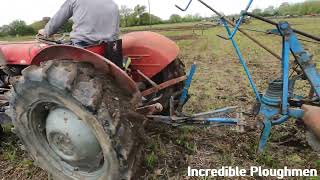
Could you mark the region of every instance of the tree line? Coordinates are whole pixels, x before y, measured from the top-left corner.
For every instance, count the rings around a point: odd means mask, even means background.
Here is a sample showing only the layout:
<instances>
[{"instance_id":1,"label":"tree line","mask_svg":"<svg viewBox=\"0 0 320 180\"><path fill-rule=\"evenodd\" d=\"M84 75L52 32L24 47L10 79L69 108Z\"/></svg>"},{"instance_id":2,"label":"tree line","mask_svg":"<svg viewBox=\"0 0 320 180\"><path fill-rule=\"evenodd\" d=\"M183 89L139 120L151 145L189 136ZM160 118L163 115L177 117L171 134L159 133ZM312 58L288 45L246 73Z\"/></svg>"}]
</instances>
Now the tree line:
<instances>
[{"instance_id":1,"label":"tree line","mask_svg":"<svg viewBox=\"0 0 320 180\"><path fill-rule=\"evenodd\" d=\"M125 6L121 6L120 11L121 22L121 27L142 26L151 24L151 25L167 23L196 22L195 21L207 20L208 18L201 17L199 14L191 15L187 15L183 17L177 14L172 14L168 20L164 20L154 15L147 12L146 6L142 5L137 5L132 9ZM282 3L279 7L270 6L264 9L254 9L252 12L255 14L263 16L276 16L299 15L307 15L320 14L320 0L306 0L305 2L299 3L291 4L287 2ZM27 25L24 21L20 20L16 20L9 24L0 27L0 37L7 36L16 36L35 35L38 31L40 29L44 28L46 24L50 19L49 17L46 17L41 20L37 21L30 25ZM73 24L71 20L70 20L61 28L60 32L71 32Z\"/></svg>"},{"instance_id":2,"label":"tree line","mask_svg":"<svg viewBox=\"0 0 320 180\"><path fill-rule=\"evenodd\" d=\"M257 15L268 17L266 16L281 16L296 15L300 16L305 15L311 15L320 14L320 0L305 0L307 1L301 3L297 3L291 4L287 2L282 3L279 7L270 6L264 9L255 9L251 12Z\"/></svg>"},{"instance_id":3,"label":"tree line","mask_svg":"<svg viewBox=\"0 0 320 180\"><path fill-rule=\"evenodd\" d=\"M16 20L14 21L8 25L3 25L5 26L0 27L0 37L7 36L14 36L19 35L23 36L26 35L30 35L35 34L35 30L30 26L27 25L24 21L20 20Z\"/></svg>"},{"instance_id":4,"label":"tree line","mask_svg":"<svg viewBox=\"0 0 320 180\"><path fill-rule=\"evenodd\" d=\"M198 14L192 15L187 15L183 17L177 14L174 14L170 16L169 20L164 20L159 17L156 16L147 12L147 10L146 6L142 5L138 5L136 6L132 9L124 5L122 5L120 9L121 25L121 27L141 26L146 25L150 25L169 23L173 23L190 22L199 21L205 19Z\"/></svg>"},{"instance_id":5,"label":"tree line","mask_svg":"<svg viewBox=\"0 0 320 180\"><path fill-rule=\"evenodd\" d=\"M138 5L131 9L126 6L121 6L120 11L120 15L121 19L120 22L122 27L140 26L152 24L151 25L166 23L173 23L188 22L199 21L203 19L199 14L192 15L188 15L184 17L182 17L176 14L172 15L169 20L162 20L161 18L147 12L146 6L142 5ZM28 26L25 21L20 20L16 20L9 24L0 27L0 37L9 36L19 36L34 35L39 31L37 30L43 29L50 19L49 17L46 17L41 20L33 23ZM60 30L59 32L71 32L73 23L70 19Z\"/></svg>"},{"instance_id":6,"label":"tree line","mask_svg":"<svg viewBox=\"0 0 320 180\"><path fill-rule=\"evenodd\" d=\"M37 21L29 25L27 25L25 21L19 20L15 20L9 24L8 25L4 25L0 27L0 37L11 36L20 36L35 35L41 29L43 29L50 19L49 17L46 17L39 21ZM70 19L68 22L64 24L62 28L60 28L59 32L63 33L66 32L71 32L73 23Z\"/></svg>"}]
</instances>

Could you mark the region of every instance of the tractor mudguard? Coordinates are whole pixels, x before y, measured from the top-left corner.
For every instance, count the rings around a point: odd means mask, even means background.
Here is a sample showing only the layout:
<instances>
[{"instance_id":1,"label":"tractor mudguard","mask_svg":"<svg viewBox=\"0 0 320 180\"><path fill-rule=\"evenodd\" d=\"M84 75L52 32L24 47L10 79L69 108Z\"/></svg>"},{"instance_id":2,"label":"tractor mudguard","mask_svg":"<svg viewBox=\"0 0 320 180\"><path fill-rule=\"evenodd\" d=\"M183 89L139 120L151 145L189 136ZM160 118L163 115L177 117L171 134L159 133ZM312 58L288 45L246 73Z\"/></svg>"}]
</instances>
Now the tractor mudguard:
<instances>
[{"instance_id":1,"label":"tractor mudguard","mask_svg":"<svg viewBox=\"0 0 320 180\"><path fill-rule=\"evenodd\" d=\"M34 41L30 41L28 42L16 42L0 43L0 50L2 54L4 59L6 60L6 64L13 65L30 65L30 64L32 60L35 56L37 54L43 49L49 45L42 43L41 43Z\"/></svg>"},{"instance_id":2,"label":"tractor mudguard","mask_svg":"<svg viewBox=\"0 0 320 180\"><path fill-rule=\"evenodd\" d=\"M140 92L135 82L122 70L114 64L109 60L100 55L85 49L67 45L53 45L55 46L50 46L44 49L37 54L32 60L31 64L36 65L40 65L41 62L52 60L72 60L82 62L86 62L90 63L94 65L96 69L111 75L120 86L136 97L140 97Z\"/></svg>"},{"instance_id":3,"label":"tractor mudguard","mask_svg":"<svg viewBox=\"0 0 320 180\"><path fill-rule=\"evenodd\" d=\"M131 65L133 70L139 70L149 78L153 77L164 69L168 65L176 59L178 55L180 50L176 43L164 36L157 33L145 31L140 31L138 32L134 32L126 34L122 36L123 46L123 53L125 57L130 57L132 61ZM136 82L142 80L140 76L133 71L133 78Z\"/></svg>"}]
</instances>

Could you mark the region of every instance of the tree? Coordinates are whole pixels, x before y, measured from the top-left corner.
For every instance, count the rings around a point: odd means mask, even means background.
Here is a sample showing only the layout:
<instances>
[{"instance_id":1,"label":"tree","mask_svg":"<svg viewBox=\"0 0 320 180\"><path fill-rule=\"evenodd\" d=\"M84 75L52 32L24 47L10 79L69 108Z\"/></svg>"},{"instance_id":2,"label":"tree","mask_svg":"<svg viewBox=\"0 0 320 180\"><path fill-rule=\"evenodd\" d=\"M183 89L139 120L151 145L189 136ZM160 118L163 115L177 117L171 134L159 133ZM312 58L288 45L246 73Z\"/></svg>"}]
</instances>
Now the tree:
<instances>
[{"instance_id":1,"label":"tree","mask_svg":"<svg viewBox=\"0 0 320 180\"><path fill-rule=\"evenodd\" d=\"M274 6L270 6L264 10L263 14L266 16L270 16L274 15L275 11L275 10Z\"/></svg>"},{"instance_id":2,"label":"tree","mask_svg":"<svg viewBox=\"0 0 320 180\"><path fill-rule=\"evenodd\" d=\"M185 16L184 15L183 20L185 22L192 22L193 20L193 15L189 14Z\"/></svg>"},{"instance_id":3,"label":"tree","mask_svg":"<svg viewBox=\"0 0 320 180\"><path fill-rule=\"evenodd\" d=\"M196 13L198 14L193 15L189 14L183 17L182 20L184 22L191 22L198 21L202 20L202 16L201 18L200 14Z\"/></svg>"},{"instance_id":4,"label":"tree","mask_svg":"<svg viewBox=\"0 0 320 180\"><path fill-rule=\"evenodd\" d=\"M141 24L139 25L149 25L150 21L149 22L150 18L149 20L150 16L151 16L151 20L152 24L158 24L162 23L162 19L161 18L151 14L151 15L149 13L143 13L140 18L140 20Z\"/></svg>"},{"instance_id":5,"label":"tree","mask_svg":"<svg viewBox=\"0 0 320 180\"><path fill-rule=\"evenodd\" d=\"M10 26L6 25L5 25L1 27L0 28L0 37L8 36L10 31Z\"/></svg>"},{"instance_id":6,"label":"tree","mask_svg":"<svg viewBox=\"0 0 320 180\"><path fill-rule=\"evenodd\" d=\"M169 19L170 22L173 23L177 23L182 22L182 17L180 15L176 14L172 14Z\"/></svg>"},{"instance_id":7,"label":"tree","mask_svg":"<svg viewBox=\"0 0 320 180\"><path fill-rule=\"evenodd\" d=\"M275 8L271 6L264 10L264 11L263 15L267 16L274 15L278 15L278 14L283 16L290 15L303 15L316 14L320 14L320 1L318 0L306 0L305 2L299 3L291 4L287 2L282 3L279 7L280 8Z\"/></svg>"},{"instance_id":8,"label":"tree","mask_svg":"<svg viewBox=\"0 0 320 180\"><path fill-rule=\"evenodd\" d=\"M48 23L50 19L49 17L46 17L41 20L39 21L36 21L30 25L37 33L40 29L43 29L47 23Z\"/></svg>"},{"instance_id":9,"label":"tree","mask_svg":"<svg viewBox=\"0 0 320 180\"><path fill-rule=\"evenodd\" d=\"M261 15L262 13L262 9L257 8L257 9L252 10L252 13L256 15Z\"/></svg>"},{"instance_id":10,"label":"tree","mask_svg":"<svg viewBox=\"0 0 320 180\"><path fill-rule=\"evenodd\" d=\"M41 21L37 21L31 24L30 26L37 32L41 29L44 29L47 23L49 22L50 18L48 17L44 17ZM73 22L72 20L68 20L59 30L59 32L63 33L67 32L71 32L72 30Z\"/></svg>"},{"instance_id":11,"label":"tree","mask_svg":"<svg viewBox=\"0 0 320 180\"><path fill-rule=\"evenodd\" d=\"M141 17L146 11L146 6L142 5L137 5L136 7L135 5L134 11L134 15L137 19L138 17L138 25L142 25Z\"/></svg>"},{"instance_id":12,"label":"tree","mask_svg":"<svg viewBox=\"0 0 320 180\"><path fill-rule=\"evenodd\" d=\"M281 4L277 10L279 14L280 15L284 16L285 15L289 15L290 14L289 10L290 8L290 4L287 2L285 2Z\"/></svg>"},{"instance_id":13,"label":"tree","mask_svg":"<svg viewBox=\"0 0 320 180\"><path fill-rule=\"evenodd\" d=\"M195 13L197 14L193 15L193 21L201 21L203 19L199 13Z\"/></svg>"},{"instance_id":14,"label":"tree","mask_svg":"<svg viewBox=\"0 0 320 180\"><path fill-rule=\"evenodd\" d=\"M26 25L26 23L24 21L20 20L17 20L13 21L13 22L9 24L10 29L9 31L9 35L13 35L11 36L18 35L22 36L24 35L28 35L35 34L35 30L31 27Z\"/></svg>"},{"instance_id":15,"label":"tree","mask_svg":"<svg viewBox=\"0 0 320 180\"><path fill-rule=\"evenodd\" d=\"M281 10L281 8L285 8L290 7L290 4L287 2L282 3L279 7Z\"/></svg>"},{"instance_id":16,"label":"tree","mask_svg":"<svg viewBox=\"0 0 320 180\"><path fill-rule=\"evenodd\" d=\"M124 22L124 26L126 27L129 26L129 21L128 23L130 15L132 14L133 10L124 5L122 5L120 9L120 14L122 22Z\"/></svg>"}]
</instances>

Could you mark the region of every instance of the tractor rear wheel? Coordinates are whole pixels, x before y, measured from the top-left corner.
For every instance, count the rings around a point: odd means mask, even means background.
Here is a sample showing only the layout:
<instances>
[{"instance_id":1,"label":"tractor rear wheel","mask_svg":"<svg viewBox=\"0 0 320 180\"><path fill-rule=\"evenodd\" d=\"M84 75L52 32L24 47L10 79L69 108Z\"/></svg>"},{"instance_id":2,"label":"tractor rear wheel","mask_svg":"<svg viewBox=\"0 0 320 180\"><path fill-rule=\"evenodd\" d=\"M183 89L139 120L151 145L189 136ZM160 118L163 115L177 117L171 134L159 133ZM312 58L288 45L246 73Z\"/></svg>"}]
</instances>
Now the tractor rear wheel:
<instances>
[{"instance_id":1,"label":"tractor rear wheel","mask_svg":"<svg viewBox=\"0 0 320 180\"><path fill-rule=\"evenodd\" d=\"M1 135L3 134L3 129L0 123L0 137L1 139Z\"/></svg>"},{"instance_id":2,"label":"tractor rear wheel","mask_svg":"<svg viewBox=\"0 0 320 180\"><path fill-rule=\"evenodd\" d=\"M130 179L138 166L141 150L141 138L143 131L141 117L130 110L136 105L130 103L130 95L121 90L111 77L96 71L91 64L62 60L45 62L40 66L31 66L22 71L22 76L14 80L10 98L10 107L9 114L12 118L16 132L33 159L35 164L46 170L56 179L101 179L105 180Z\"/></svg>"}]
</instances>

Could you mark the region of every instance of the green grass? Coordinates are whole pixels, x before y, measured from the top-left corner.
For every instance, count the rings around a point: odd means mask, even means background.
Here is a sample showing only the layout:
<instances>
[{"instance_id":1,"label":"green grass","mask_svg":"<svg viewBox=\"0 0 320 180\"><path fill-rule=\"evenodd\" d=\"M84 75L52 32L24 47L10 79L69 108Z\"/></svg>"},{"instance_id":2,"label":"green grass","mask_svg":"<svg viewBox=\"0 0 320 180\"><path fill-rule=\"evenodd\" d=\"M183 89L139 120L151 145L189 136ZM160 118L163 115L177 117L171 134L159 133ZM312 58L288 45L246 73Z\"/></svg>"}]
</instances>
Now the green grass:
<instances>
[{"instance_id":1,"label":"green grass","mask_svg":"<svg viewBox=\"0 0 320 180\"><path fill-rule=\"evenodd\" d=\"M214 128L202 129L195 129L191 131L180 130L178 135L174 137L175 143L203 161L193 160L188 164L195 165L200 164L199 167L228 165L243 166L246 168L251 165L259 165L271 168L282 168L286 166L293 168L319 168L319 158L311 149L305 147L305 140L302 134L304 130L298 130L293 122L274 127L268 146L266 153L260 155L256 152L259 141L259 131L253 133L243 134L229 134L225 131L218 131ZM197 71L190 89L191 97L184 110L190 113L207 111L227 106L237 105L248 109L254 104L255 100L254 95L233 47L230 41L224 40L216 36L217 34L227 36L224 27L217 27L206 30L202 36L200 31L195 32L200 35L195 39L188 39L176 41L181 50L180 55L188 70L193 62L197 63ZM267 87L269 82L280 76L281 65L280 61L238 32L236 39L248 64L258 88L262 93ZM297 18L293 19L284 19L290 23L292 27L320 37L320 26L316 25L320 23L320 18ZM257 39L280 55L282 47L281 37L248 31L248 33ZM320 63L320 45L306 42L302 42L306 49L311 53L318 64ZM269 29L276 28L258 21L254 21L250 24L243 25L242 27L262 31ZM287 135L296 140L302 142L298 148L276 144ZM161 33L167 36L171 36L192 35L193 31L166 31ZM306 87L309 87L303 82L297 82L297 93L306 93ZM207 143L204 145L198 140L199 136L202 138L208 137ZM245 101L239 100L240 97L244 97ZM209 154L210 155L203 155L203 151ZM202 162L207 160L211 163ZM300 133L291 133L296 131ZM208 150L211 145L212 149ZM231 140L230 138L239 140Z\"/></svg>"},{"instance_id":2,"label":"green grass","mask_svg":"<svg viewBox=\"0 0 320 180\"><path fill-rule=\"evenodd\" d=\"M16 42L17 41L27 41L34 40L35 38L35 36L9 36L7 37L0 37L0 41L4 41L4 42L8 41L12 41Z\"/></svg>"},{"instance_id":3,"label":"green grass","mask_svg":"<svg viewBox=\"0 0 320 180\"><path fill-rule=\"evenodd\" d=\"M156 167L158 160L158 156L152 151L151 153L146 155L146 164L148 168L153 169Z\"/></svg>"},{"instance_id":4,"label":"green grass","mask_svg":"<svg viewBox=\"0 0 320 180\"><path fill-rule=\"evenodd\" d=\"M167 28L186 26L190 26L200 23L198 22L186 22L184 23L168 24L163 24L153 25L152 24L151 29L149 25L145 26L141 26L129 27L122 28L120 29L126 31L145 30L152 30L152 28Z\"/></svg>"},{"instance_id":5,"label":"green grass","mask_svg":"<svg viewBox=\"0 0 320 180\"><path fill-rule=\"evenodd\" d=\"M12 162L15 162L17 157L16 154L16 150L15 149L11 149L11 150L5 152L4 155L6 159Z\"/></svg>"},{"instance_id":6,"label":"green grass","mask_svg":"<svg viewBox=\"0 0 320 180\"><path fill-rule=\"evenodd\" d=\"M192 137L191 135L194 130L194 127L185 126L180 128L180 133L176 140L176 144L183 147L187 150L192 153L196 152L197 147L195 142L193 140L192 142Z\"/></svg>"}]
</instances>

